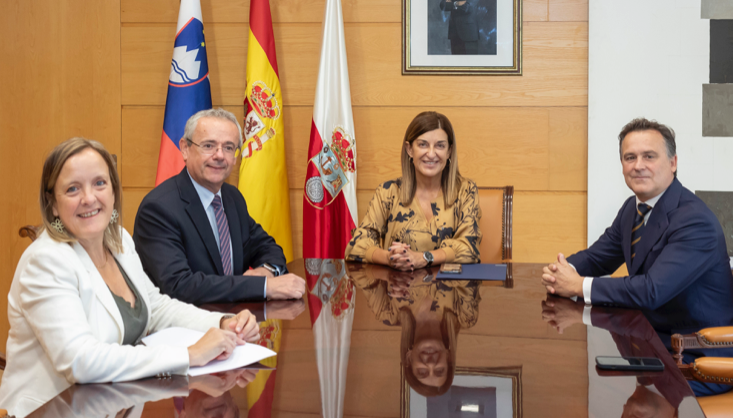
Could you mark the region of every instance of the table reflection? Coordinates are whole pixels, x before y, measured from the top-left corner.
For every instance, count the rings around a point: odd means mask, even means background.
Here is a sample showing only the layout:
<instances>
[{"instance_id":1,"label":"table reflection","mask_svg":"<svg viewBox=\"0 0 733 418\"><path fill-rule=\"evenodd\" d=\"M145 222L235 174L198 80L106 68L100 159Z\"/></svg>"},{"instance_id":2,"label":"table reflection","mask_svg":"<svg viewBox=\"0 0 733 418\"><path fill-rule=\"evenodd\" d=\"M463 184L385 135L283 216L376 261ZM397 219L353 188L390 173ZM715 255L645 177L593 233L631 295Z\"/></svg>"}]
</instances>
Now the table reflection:
<instances>
[{"instance_id":1,"label":"table reflection","mask_svg":"<svg viewBox=\"0 0 733 418\"><path fill-rule=\"evenodd\" d=\"M144 416L244 416L257 417L303 415L336 418L344 416L395 416L417 418L431 416L561 417L654 416L704 417L695 397L729 391L721 385L697 385L684 379L670 354L670 335L688 324L677 314L665 325L655 313L599 307L586 308L583 303L547 295L539 280L543 265L516 263L509 270L514 280L503 282L435 281L436 268L401 273L384 266L345 262L337 259L302 259L289 263L288 269L306 279L308 291L304 300L216 305L206 305L206 309L228 312L250 309L260 321L260 343L279 354L262 362L266 369L237 371L194 379L178 378L127 383L73 386L31 416L139 416L146 401ZM664 373L618 374L597 371L594 357L599 356L648 356L661 358L665 365ZM721 356L725 350L684 350L684 361L689 363L699 356ZM705 400L733 394L729 393L701 398Z\"/></svg>"},{"instance_id":2,"label":"table reflection","mask_svg":"<svg viewBox=\"0 0 733 418\"><path fill-rule=\"evenodd\" d=\"M594 372L600 377L614 377L631 376L636 379L636 388L624 405L622 417L679 417L679 408L685 398L715 395L730 391L732 386L692 381L687 381L673 358L670 335L679 316L671 317L669 322L662 321L660 316L653 312L648 316L641 311L585 306L583 302L547 295L547 299L542 302L543 318L561 334L568 328L583 323L585 314L588 325L608 331L621 357L650 357L659 358L663 363L665 368L663 372L614 372L588 368L590 373ZM714 353L710 350L691 350L684 353L683 363L687 364L693 362L697 357L708 355L725 355L725 353Z\"/></svg>"},{"instance_id":3,"label":"table reflection","mask_svg":"<svg viewBox=\"0 0 733 418\"><path fill-rule=\"evenodd\" d=\"M193 377L177 376L165 379L152 378L140 381L85 385L73 385L30 415L28 417L98 417L111 416L140 417L146 404L172 398L178 417L239 417L239 410L233 400L230 390L236 386L244 387L255 379L256 375L263 370L239 369L222 373Z\"/></svg>"},{"instance_id":4,"label":"table reflection","mask_svg":"<svg viewBox=\"0 0 733 418\"><path fill-rule=\"evenodd\" d=\"M460 329L473 327L478 320L479 282L462 280L438 281L434 279L435 269L423 269L412 272L399 272L383 266L349 264L349 274L356 285L364 294L376 318L386 324L401 327L400 360L403 375L410 386L419 394L430 397L446 393L453 383L456 367L457 340Z\"/></svg>"}]
</instances>

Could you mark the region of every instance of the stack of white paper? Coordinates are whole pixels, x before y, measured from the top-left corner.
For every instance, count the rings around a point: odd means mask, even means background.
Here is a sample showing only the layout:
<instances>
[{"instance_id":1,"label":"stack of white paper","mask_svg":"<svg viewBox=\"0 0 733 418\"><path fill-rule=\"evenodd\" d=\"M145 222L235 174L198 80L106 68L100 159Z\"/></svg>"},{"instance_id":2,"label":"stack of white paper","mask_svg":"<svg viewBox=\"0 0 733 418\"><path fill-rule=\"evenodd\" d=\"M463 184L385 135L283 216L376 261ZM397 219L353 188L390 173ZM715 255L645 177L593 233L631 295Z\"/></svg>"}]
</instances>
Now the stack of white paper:
<instances>
[{"instance_id":1,"label":"stack of white paper","mask_svg":"<svg viewBox=\"0 0 733 418\"><path fill-rule=\"evenodd\" d=\"M214 360L204 366L190 367L188 374L191 376L196 376L236 369L258 362L262 360L276 355L276 352L269 349L253 343L248 343L241 346L237 346L229 358L225 360ZM149 347L159 346L163 345L181 347L188 347L196 343L204 334L203 332L177 327L171 327L152 334L142 339L142 342Z\"/></svg>"}]
</instances>

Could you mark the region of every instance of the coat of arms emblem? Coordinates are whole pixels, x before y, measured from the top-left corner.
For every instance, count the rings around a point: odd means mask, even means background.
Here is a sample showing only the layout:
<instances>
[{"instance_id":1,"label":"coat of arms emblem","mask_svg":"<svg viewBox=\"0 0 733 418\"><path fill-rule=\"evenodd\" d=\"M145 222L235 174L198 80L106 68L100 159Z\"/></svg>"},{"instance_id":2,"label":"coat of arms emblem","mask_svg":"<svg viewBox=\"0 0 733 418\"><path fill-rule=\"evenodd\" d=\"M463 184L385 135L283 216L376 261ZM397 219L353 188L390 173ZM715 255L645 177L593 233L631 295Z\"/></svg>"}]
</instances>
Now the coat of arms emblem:
<instances>
[{"instance_id":1,"label":"coat of arms emblem","mask_svg":"<svg viewBox=\"0 0 733 418\"><path fill-rule=\"evenodd\" d=\"M267 129L266 120L275 120L279 118L281 114L278 100L272 90L263 81L257 81L253 83L251 96L248 98L248 102L251 107L245 118L243 130L245 140L245 144L242 153L242 158L248 158L252 156L254 152L262 149L264 143L276 135L275 129L271 127Z\"/></svg>"},{"instance_id":2,"label":"coat of arms emblem","mask_svg":"<svg viewBox=\"0 0 733 418\"><path fill-rule=\"evenodd\" d=\"M306 184L306 194L309 200L313 203L320 203L323 199L323 191L319 186L325 188L331 196L330 200L327 204L331 203L345 186L350 182L346 173L354 173L356 169L355 166L355 145L353 137L346 132L342 127L336 127L332 133L331 144L324 144L322 151L309 161L315 165L320 175L321 176L309 178Z\"/></svg>"}]
</instances>

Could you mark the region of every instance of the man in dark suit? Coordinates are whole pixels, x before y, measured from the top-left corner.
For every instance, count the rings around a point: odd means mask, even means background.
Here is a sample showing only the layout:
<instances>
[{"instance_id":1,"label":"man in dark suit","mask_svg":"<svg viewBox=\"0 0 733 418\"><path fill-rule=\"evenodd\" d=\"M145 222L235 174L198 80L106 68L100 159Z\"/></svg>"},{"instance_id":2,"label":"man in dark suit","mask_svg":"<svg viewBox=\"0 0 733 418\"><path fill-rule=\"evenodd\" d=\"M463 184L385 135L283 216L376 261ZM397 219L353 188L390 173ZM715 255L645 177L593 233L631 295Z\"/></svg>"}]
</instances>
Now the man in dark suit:
<instances>
[{"instance_id":1,"label":"man in dark suit","mask_svg":"<svg viewBox=\"0 0 733 418\"><path fill-rule=\"evenodd\" d=\"M477 19L476 0L441 0L439 5L440 9L446 12L450 12L450 16L448 32L448 37L451 43L451 55L474 55L478 54L479 29Z\"/></svg>"},{"instance_id":2,"label":"man in dark suit","mask_svg":"<svg viewBox=\"0 0 733 418\"><path fill-rule=\"evenodd\" d=\"M591 247L566 259L559 253L557 262L545 267L541 282L550 293L568 297L581 296L587 304L615 305L643 310L647 315L664 317L673 329L693 329L698 326L720 326L733 324L733 281L723 231L717 219L705 204L676 179L677 161L674 132L662 124L644 119L635 119L625 126L619 135L621 159L626 185L636 194L625 202L613 223ZM598 277L612 273L625 262L630 275L622 278Z\"/></svg>"},{"instance_id":3,"label":"man in dark suit","mask_svg":"<svg viewBox=\"0 0 733 418\"><path fill-rule=\"evenodd\" d=\"M305 280L286 271L286 261L281 248L248 213L245 200L237 188L225 183L234 165L236 151L242 144L241 130L235 116L224 109L209 109L197 113L187 121L180 147L186 166L179 174L163 182L146 196L138 209L133 236L137 250L147 274L164 293L183 301L196 304L249 300L301 298L305 292Z\"/></svg>"}]
</instances>

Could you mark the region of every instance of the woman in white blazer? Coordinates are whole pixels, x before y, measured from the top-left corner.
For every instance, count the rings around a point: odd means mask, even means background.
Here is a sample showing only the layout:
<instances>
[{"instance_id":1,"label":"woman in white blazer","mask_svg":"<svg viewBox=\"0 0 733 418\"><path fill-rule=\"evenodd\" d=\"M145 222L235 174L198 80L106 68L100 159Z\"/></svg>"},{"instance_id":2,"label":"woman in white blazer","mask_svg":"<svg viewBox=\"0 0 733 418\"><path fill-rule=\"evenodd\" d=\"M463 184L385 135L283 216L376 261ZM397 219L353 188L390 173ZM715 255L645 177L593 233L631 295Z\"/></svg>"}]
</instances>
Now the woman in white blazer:
<instances>
[{"instance_id":1,"label":"woman in white blazer","mask_svg":"<svg viewBox=\"0 0 733 418\"><path fill-rule=\"evenodd\" d=\"M214 359L228 358L236 345L259 339L259 329L253 315L245 310L232 317L199 309L161 294L145 274L131 237L121 226L121 193L119 179L111 156L100 143L82 138L73 138L55 147L45 162L42 176L40 198L44 230L23 254L17 267L8 297L8 318L11 326L7 344L7 364L0 387L0 406L19 417L29 414L72 384L126 381L158 375L186 374L189 367L203 365ZM207 332L197 343L187 348L169 346L149 347L134 344L147 334L172 326L179 326Z\"/></svg>"}]
</instances>

